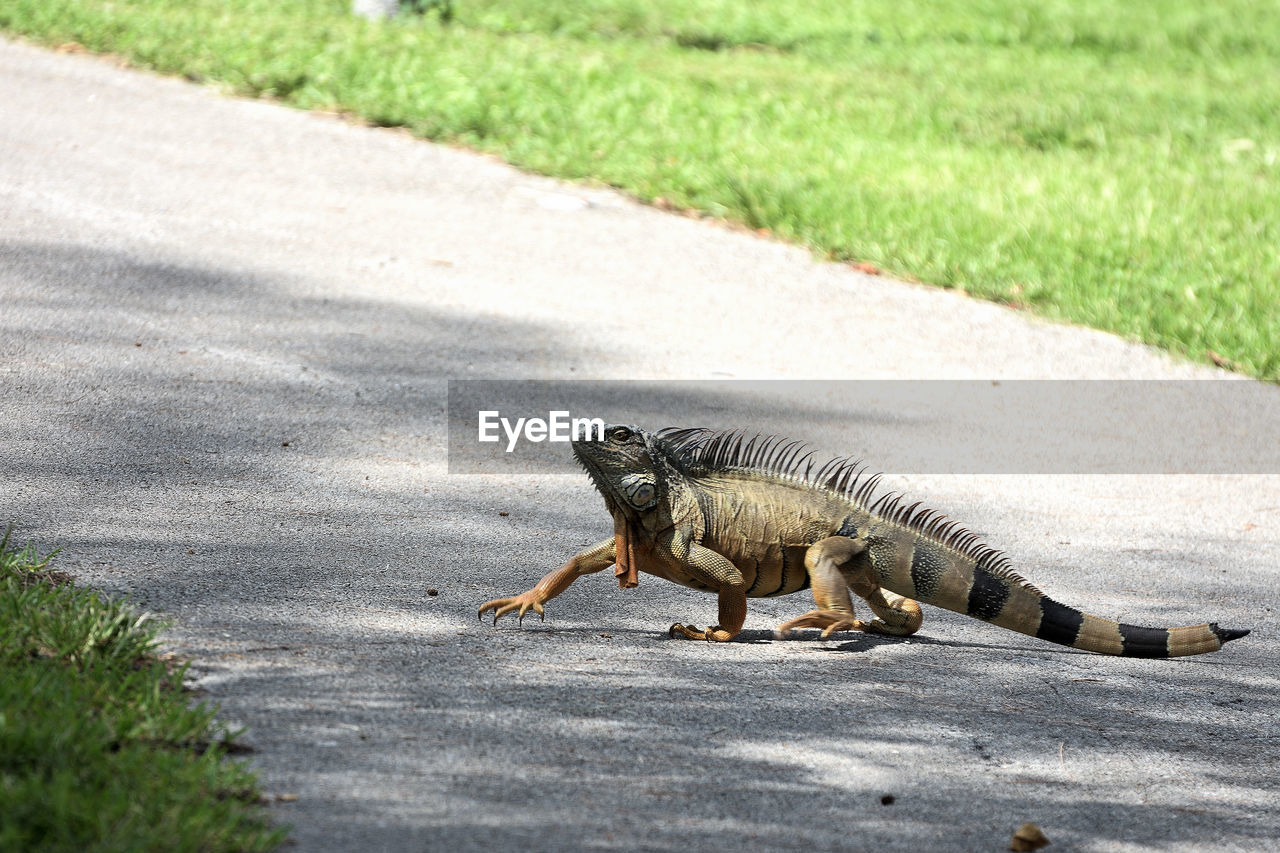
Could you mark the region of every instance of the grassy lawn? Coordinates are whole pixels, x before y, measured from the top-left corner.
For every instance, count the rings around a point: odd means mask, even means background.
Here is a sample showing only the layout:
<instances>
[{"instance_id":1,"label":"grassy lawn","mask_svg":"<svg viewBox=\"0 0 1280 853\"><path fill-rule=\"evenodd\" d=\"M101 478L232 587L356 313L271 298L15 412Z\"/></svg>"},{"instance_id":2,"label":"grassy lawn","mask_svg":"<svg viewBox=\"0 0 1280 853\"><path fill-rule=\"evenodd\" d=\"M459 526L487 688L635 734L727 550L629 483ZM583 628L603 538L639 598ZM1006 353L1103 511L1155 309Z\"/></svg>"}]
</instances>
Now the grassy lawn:
<instances>
[{"instance_id":1,"label":"grassy lawn","mask_svg":"<svg viewBox=\"0 0 1280 853\"><path fill-rule=\"evenodd\" d=\"M450 24L434 14L375 24L351 18L348 0L0 0L0 28L51 44L73 41L151 67L316 109L347 111L426 136L496 153L524 168L575 179L591 179L775 232L824 254L1116 332L1276 381L1280 372L1280 7L1249 1L1123 3L1112 0L976 0L963 4L921 0L772 0L456 0Z\"/></svg>"},{"instance_id":2,"label":"grassy lawn","mask_svg":"<svg viewBox=\"0 0 1280 853\"><path fill-rule=\"evenodd\" d=\"M0 543L0 804L0 851L248 851L273 849L283 840L284 830L272 827L258 803L256 780L244 766L225 757L235 735L213 720L213 712L205 706L191 707L182 690L182 669L172 670L154 656L158 626L122 603L103 600L96 592L75 588L31 548L13 548L7 531Z\"/></svg>"}]
</instances>

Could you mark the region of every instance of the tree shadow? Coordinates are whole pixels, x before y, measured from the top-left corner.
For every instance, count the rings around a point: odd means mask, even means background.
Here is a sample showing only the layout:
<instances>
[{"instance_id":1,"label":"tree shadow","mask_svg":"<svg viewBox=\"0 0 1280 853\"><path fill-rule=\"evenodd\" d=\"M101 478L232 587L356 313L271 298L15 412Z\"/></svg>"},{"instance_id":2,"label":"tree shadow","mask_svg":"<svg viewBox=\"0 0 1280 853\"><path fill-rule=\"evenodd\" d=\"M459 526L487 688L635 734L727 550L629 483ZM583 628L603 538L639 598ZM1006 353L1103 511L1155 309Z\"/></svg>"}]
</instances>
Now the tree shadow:
<instances>
[{"instance_id":1,"label":"tree shadow","mask_svg":"<svg viewBox=\"0 0 1280 853\"><path fill-rule=\"evenodd\" d=\"M176 619L170 642L193 659L197 686L248 734L271 793L299 793L298 802L276 806L303 849L608 849L999 850L1017 825L1034 820L1063 848L1199 846L1257 849L1280 834L1273 767L1279 697L1268 630L1212 656L1176 662L1119 660L1065 650L932 610L921 636L774 639L771 626L810 607L805 597L754 602L742 641L723 645L669 640L667 625L714 621L715 598L646 577L638 590L618 591L607 573L583 579L549 605L547 622L479 622L479 602L519 591L611 528L590 485L581 478L447 475L444 389L447 378L563 375L582 354L603 373L626 370L622 355L562 328L410 303L333 297L311 282L180 264L160 265L89 247L8 244L0 248L7 463L0 503L27 533L64 547L60 567ZM659 409L749 424L760 404L677 384L663 390ZM625 386L601 387L598 405L638 406ZM1229 601L1252 601L1259 591L1229 579L1217 587ZM1194 551L1195 530L1168 547ZM1143 611L1156 622L1182 602ZM1116 556L1080 548L1081 561Z\"/></svg>"}]
</instances>

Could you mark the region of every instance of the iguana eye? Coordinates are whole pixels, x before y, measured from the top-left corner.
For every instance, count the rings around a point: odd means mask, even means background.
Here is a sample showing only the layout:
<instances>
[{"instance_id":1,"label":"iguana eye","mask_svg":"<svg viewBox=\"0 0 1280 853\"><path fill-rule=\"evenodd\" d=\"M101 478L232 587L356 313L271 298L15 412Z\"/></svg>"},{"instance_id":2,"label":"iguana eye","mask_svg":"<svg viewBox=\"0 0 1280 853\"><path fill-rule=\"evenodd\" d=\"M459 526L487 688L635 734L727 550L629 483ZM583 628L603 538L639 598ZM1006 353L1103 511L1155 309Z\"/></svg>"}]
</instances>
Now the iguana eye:
<instances>
[{"instance_id":1,"label":"iguana eye","mask_svg":"<svg viewBox=\"0 0 1280 853\"><path fill-rule=\"evenodd\" d=\"M612 440L620 442L628 440L632 435L632 431L626 427L616 427L611 431L609 436Z\"/></svg>"}]
</instances>

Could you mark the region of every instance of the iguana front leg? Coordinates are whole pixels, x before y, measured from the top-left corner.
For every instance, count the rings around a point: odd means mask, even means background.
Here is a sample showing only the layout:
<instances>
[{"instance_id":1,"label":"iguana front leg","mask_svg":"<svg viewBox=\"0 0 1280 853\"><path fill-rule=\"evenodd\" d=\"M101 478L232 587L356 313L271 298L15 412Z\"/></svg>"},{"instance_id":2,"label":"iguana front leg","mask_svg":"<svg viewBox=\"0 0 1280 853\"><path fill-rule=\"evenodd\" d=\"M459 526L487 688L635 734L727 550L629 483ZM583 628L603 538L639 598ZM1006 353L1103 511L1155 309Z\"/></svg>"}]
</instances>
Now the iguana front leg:
<instances>
[{"instance_id":1,"label":"iguana front leg","mask_svg":"<svg viewBox=\"0 0 1280 853\"><path fill-rule=\"evenodd\" d=\"M676 623L669 630L669 635L718 642L728 641L741 631L746 615L746 585L741 573L733 563L719 553L695 543L674 540L667 545L668 551L683 570L718 592L718 625L702 630Z\"/></svg>"},{"instance_id":2,"label":"iguana front leg","mask_svg":"<svg viewBox=\"0 0 1280 853\"><path fill-rule=\"evenodd\" d=\"M494 625L503 614L517 610L520 623L528 610L532 609L545 620L543 604L562 593L580 576L601 571L615 562L615 539L611 537L580 552L569 560L561 567L547 574L532 588L517 596L492 600L481 605L478 615L481 619L486 612L492 610L494 614Z\"/></svg>"}]
</instances>

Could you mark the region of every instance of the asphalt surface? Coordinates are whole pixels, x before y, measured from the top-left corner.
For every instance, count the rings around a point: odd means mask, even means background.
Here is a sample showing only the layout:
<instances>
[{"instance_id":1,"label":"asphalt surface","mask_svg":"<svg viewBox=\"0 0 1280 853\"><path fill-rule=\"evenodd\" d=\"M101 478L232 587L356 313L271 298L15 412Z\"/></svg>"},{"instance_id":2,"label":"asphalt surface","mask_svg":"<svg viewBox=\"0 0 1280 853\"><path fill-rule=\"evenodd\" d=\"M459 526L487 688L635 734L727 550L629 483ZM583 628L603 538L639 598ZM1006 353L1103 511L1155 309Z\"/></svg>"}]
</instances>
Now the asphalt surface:
<instances>
[{"instance_id":1,"label":"asphalt surface","mask_svg":"<svg viewBox=\"0 0 1280 853\"><path fill-rule=\"evenodd\" d=\"M448 473L447 379L607 379L594 398L612 421L657 408L667 424L739 426L806 437L832 452L864 454L863 429L894 432L898 419L834 388L778 384L744 395L720 379L1208 379L1222 375L1091 330L1053 325L951 293L871 277L741 231L640 206L610 191L527 176L491 159L123 68L108 60L0 44L0 510L21 538L63 548L62 570L173 618L169 647L194 658L194 685L246 734L268 793L298 795L273 807L301 850L1002 850L1020 823L1038 823L1058 850L1263 850L1280 838L1276 589L1280 557L1280 479L1268 462L1259 473L1153 474L1122 469L1085 475L908 471L888 483L966 522L1055 598L1131 622L1171 625L1211 620L1255 631L1217 654L1176 661L1121 660L1077 653L930 608L916 638L773 639L772 626L811 607L806 596L753 601L742 641L720 646L667 639L668 624L713 621L713 598L649 578L624 593L605 575L583 579L548 607L548 621L478 623L480 602L520 591L612 527L585 477L512 468L496 474ZM1274 459L1277 388L1244 382L1237 412L1186 426L1189 446L1234 448L1239 460ZM712 387L678 384L655 404L623 379L708 380Z\"/></svg>"}]
</instances>

